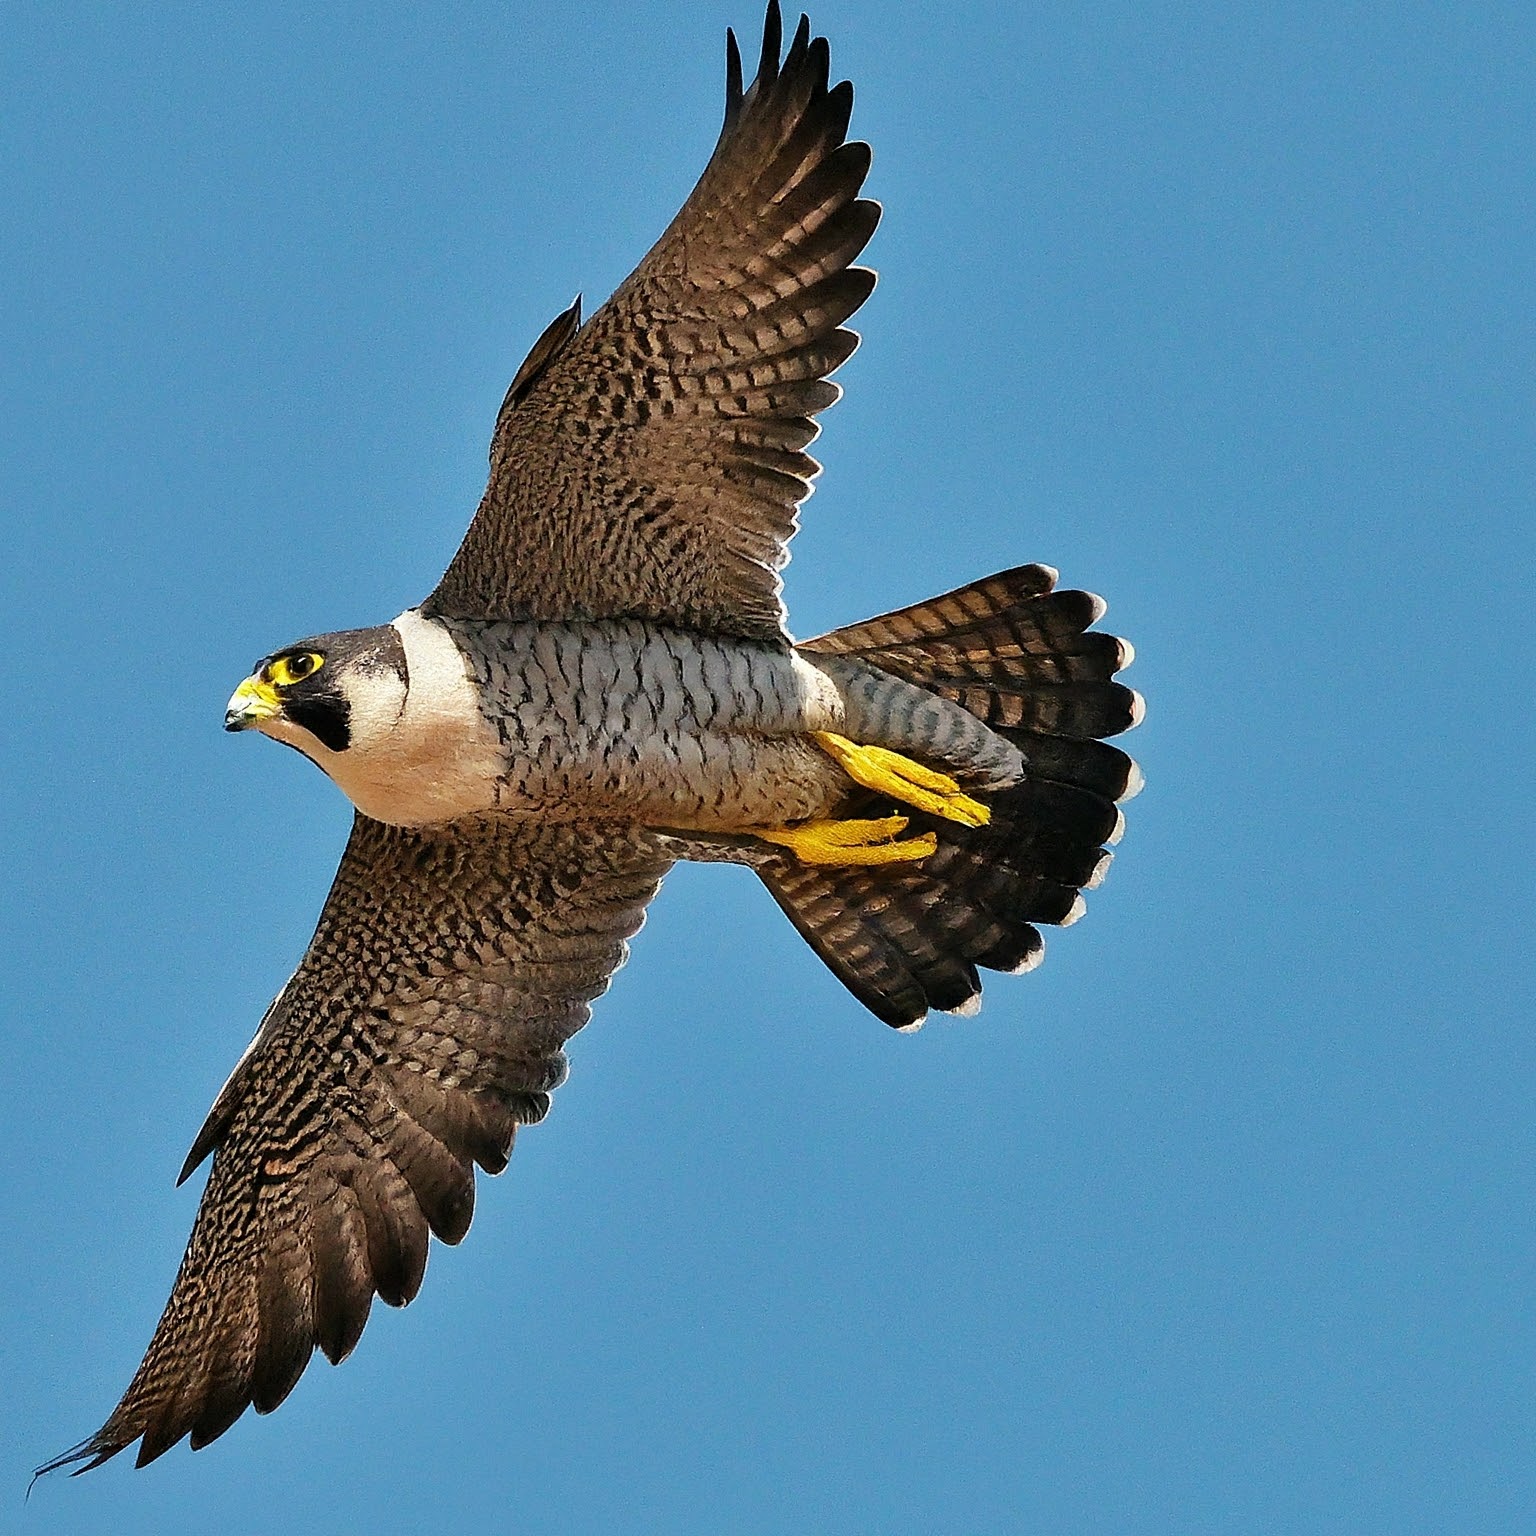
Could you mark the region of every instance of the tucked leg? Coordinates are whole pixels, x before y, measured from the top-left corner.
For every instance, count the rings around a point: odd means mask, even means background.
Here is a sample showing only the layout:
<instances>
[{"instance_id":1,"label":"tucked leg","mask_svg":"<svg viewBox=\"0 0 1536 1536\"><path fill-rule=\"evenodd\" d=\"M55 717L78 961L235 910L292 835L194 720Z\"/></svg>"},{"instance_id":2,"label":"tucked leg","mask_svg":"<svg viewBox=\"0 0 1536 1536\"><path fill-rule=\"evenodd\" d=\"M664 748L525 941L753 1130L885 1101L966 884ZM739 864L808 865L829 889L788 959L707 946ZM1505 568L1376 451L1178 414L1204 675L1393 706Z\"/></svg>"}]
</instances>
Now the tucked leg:
<instances>
[{"instance_id":1,"label":"tucked leg","mask_svg":"<svg viewBox=\"0 0 1536 1536\"><path fill-rule=\"evenodd\" d=\"M923 859L934 852L938 842L933 832L909 839L898 838L908 825L907 817L896 816L870 820L819 820L783 828L755 828L752 834L760 840L789 849L803 863L827 865L875 865Z\"/></svg>"},{"instance_id":2,"label":"tucked leg","mask_svg":"<svg viewBox=\"0 0 1536 1536\"><path fill-rule=\"evenodd\" d=\"M858 744L833 732L815 732L812 739L834 759L855 782L921 810L970 827L986 826L991 814L985 805L964 793L953 778L888 749Z\"/></svg>"}]
</instances>

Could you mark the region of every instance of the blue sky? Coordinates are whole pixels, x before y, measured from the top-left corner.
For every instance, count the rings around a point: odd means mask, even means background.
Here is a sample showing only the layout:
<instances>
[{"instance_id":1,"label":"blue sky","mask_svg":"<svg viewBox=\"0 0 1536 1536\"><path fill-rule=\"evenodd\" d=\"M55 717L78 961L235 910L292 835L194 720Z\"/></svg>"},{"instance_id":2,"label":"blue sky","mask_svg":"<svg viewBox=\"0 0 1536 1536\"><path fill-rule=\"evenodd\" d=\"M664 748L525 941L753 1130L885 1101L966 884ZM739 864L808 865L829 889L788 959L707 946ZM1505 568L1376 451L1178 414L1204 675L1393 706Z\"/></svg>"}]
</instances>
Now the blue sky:
<instances>
[{"instance_id":1,"label":"blue sky","mask_svg":"<svg viewBox=\"0 0 1536 1536\"><path fill-rule=\"evenodd\" d=\"M787 574L793 627L808 635L1028 559L1106 595L1150 713L1130 740L1148 778L1109 881L1032 977L995 979L982 1015L900 1038L860 1013L743 870L681 869L572 1057L572 1077L406 1313L377 1308L357 1355L203 1452L24 1489L29 1468L96 1428L130 1377L168 1290L201 1187L171 1184L208 1104L307 940L349 823L342 797L297 756L219 730L224 699L257 655L301 634L386 620L433 585L481 492L492 415L526 346L578 289L599 302L668 222L715 139L727 24L756 39L754 3L581 7L546 5L7 6L0 18L0 454L5 924L0 1139L9 1238L0 1254L0 1527L52 1533L220 1531L1097 1532L1528 1532L1534 1518L1532 827L1531 18L1516 5L817 5L887 212L868 257L882 275L818 450L827 467Z\"/></svg>"}]
</instances>

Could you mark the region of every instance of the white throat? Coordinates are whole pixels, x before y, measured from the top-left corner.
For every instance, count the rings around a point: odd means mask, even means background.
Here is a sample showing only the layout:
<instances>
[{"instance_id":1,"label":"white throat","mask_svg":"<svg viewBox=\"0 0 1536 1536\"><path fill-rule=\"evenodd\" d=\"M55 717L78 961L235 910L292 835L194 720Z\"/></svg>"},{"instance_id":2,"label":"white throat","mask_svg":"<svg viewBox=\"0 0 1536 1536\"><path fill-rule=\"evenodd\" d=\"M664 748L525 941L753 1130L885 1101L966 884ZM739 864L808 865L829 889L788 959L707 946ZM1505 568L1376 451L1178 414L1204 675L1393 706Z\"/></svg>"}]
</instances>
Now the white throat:
<instances>
[{"instance_id":1,"label":"white throat","mask_svg":"<svg viewBox=\"0 0 1536 1536\"><path fill-rule=\"evenodd\" d=\"M424 826L492 809L498 783L506 770L501 740L480 711L477 691L458 647L446 627L412 609L392 621L405 651L408 682L403 694L395 676L356 676L348 682L352 741L345 752L332 752L306 733L301 744L286 730L281 738L294 742L329 775L363 814L391 825Z\"/></svg>"}]
</instances>

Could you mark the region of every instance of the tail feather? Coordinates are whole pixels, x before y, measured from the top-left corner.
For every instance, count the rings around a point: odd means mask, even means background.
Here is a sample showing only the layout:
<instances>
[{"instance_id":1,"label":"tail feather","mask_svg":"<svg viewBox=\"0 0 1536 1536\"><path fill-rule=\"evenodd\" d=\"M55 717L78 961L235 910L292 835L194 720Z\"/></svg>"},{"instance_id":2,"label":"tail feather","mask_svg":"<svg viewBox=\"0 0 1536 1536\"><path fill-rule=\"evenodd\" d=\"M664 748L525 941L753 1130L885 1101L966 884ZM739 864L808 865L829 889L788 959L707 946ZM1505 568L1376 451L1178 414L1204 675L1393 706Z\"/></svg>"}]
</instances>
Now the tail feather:
<instances>
[{"instance_id":1,"label":"tail feather","mask_svg":"<svg viewBox=\"0 0 1536 1536\"><path fill-rule=\"evenodd\" d=\"M982 635L962 646L948 642L932 642L925 650L914 646L893 647L882 652L876 664L914 679L926 676L931 684L936 678L955 686L971 683L1001 684L1013 691L1023 682L1067 682L1102 679L1127 665L1125 641L1097 631L1063 634L1052 651L1031 650L1010 637L1010 628L997 626L998 639L987 652L978 648L988 640Z\"/></svg>"},{"instance_id":2,"label":"tail feather","mask_svg":"<svg viewBox=\"0 0 1536 1536\"><path fill-rule=\"evenodd\" d=\"M978 968L1017 972L1038 964L1045 948L1036 924L1066 925L1082 915L1081 891L1100 883L1124 823L1116 803L1140 789L1140 773L1130 756L1101 740L1135 726L1143 711L1139 695L1113 678L1134 654L1119 638L1088 628L1104 614L1103 601L1085 591L1055 591L1055 571L1032 564L801 644L811 656L846 657L958 704L1025 754L1025 777L1011 786L974 790L992 812L988 825L974 828L919 813L911 815L911 833L934 832L938 849L920 863L838 869L773 858L758 870L780 906L833 972L876 1015L898 1028L916 1027L929 1009L970 1013L980 1004ZM851 793L843 815L875 816L899 809L864 790Z\"/></svg>"},{"instance_id":3,"label":"tail feather","mask_svg":"<svg viewBox=\"0 0 1536 1536\"><path fill-rule=\"evenodd\" d=\"M1005 728L999 731L1025 754L1029 773L1038 778L1077 786L1112 802L1130 799L1140 790L1142 782L1139 767L1127 753L1102 741L1059 737L1032 730Z\"/></svg>"},{"instance_id":4,"label":"tail feather","mask_svg":"<svg viewBox=\"0 0 1536 1536\"><path fill-rule=\"evenodd\" d=\"M1044 945L1033 926L996 917L980 903L956 904L942 879L914 866L912 870L810 867L785 858L758 870L765 884L805 939L850 991L879 1018L898 1029L919 1024L931 1008L959 1012L974 1012L982 992L976 966L1006 970L1027 969Z\"/></svg>"},{"instance_id":5,"label":"tail feather","mask_svg":"<svg viewBox=\"0 0 1536 1536\"><path fill-rule=\"evenodd\" d=\"M967 629L1005 618L1031 599L1051 593L1059 574L1053 568L1036 563L1005 571L931 599L842 628L802 645L832 654L862 654L883 648L963 634Z\"/></svg>"},{"instance_id":6,"label":"tail feather","mask_svg":"<svg viewBox=\"0 0 1536 1536\"><path fill-rule=\"evenodd\" d=\"M1028 731L1075 740L1095 740L1131 729L1140 721L1143 706L1139 694L1121 684L1104 680L1059 684L1021 684L1015 692L998 685L969 685L939 684L933 690L958 703L992 727Z\"/></svg>"},{"instance_id":7,"label":"tail feather","mask_svg":"<svg viewBox=\"0 0 1536 1536\"><path fill-rule=\"evenodd\" d=\"M1080 914L1080 886L1074 882L1019 871L955 840L944 841L927 862L927 872L948 887L963 889L969 899L1003 922L1068 925Z\"/></svg>"},{"instance_id":8,"label":"tail feather","mask_svg":"<svg viewBox=\"0 0 1536 1536\"><path fill-rule=\"evenodd\" d=\"M828 870L782 858L757 870L771 894L807 943L858 1001L884 1022L896 1028L908 1027L924 1018L929 1006L928 996L897 949L880 930L877 912L866 915L859 904L850 904Z\"/></svg>"},{"instance_id":9,"label":"tail feather","mask_svg":"<svg viewBox=\"0 0 1536 1536\"><path fill-rule=\"evenodd\" d=\"M1083 741L1098 740L1131 729L1141 718L1142 702L1135 691L1111 679L1134 659L1131 647L1118 637L1088 629L1106 610L1101 598L1079 590L1054 590L1055 572L1048 567L1030 564L927 601L802 643L808 653L855 658L956 703L991 727Z\"/></svg>"}]
</instances>

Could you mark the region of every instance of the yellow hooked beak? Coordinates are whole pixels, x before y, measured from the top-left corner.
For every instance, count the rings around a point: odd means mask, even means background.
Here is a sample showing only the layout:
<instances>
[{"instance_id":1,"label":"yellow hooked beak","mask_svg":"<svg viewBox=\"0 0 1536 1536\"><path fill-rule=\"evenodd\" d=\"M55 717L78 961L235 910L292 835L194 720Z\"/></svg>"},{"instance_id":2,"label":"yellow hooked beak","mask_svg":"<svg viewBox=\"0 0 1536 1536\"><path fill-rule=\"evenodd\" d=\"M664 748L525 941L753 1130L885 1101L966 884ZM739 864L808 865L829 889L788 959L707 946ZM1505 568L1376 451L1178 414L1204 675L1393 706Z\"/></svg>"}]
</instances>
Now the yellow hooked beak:
<instances>
[{"instance_id":1,"label":"yellow hooked beak","mask_svg":"<svg viewBox=\"0 0 1536 1536\"><path fill-rule=\"evenodd\" d=\"M244 680L233 693L227 706L224 723L226 731L241 731L279 715L281 706L275 688L269 683L262 681L259 675L252 675Z\"/></svg>"}]
</instances>

